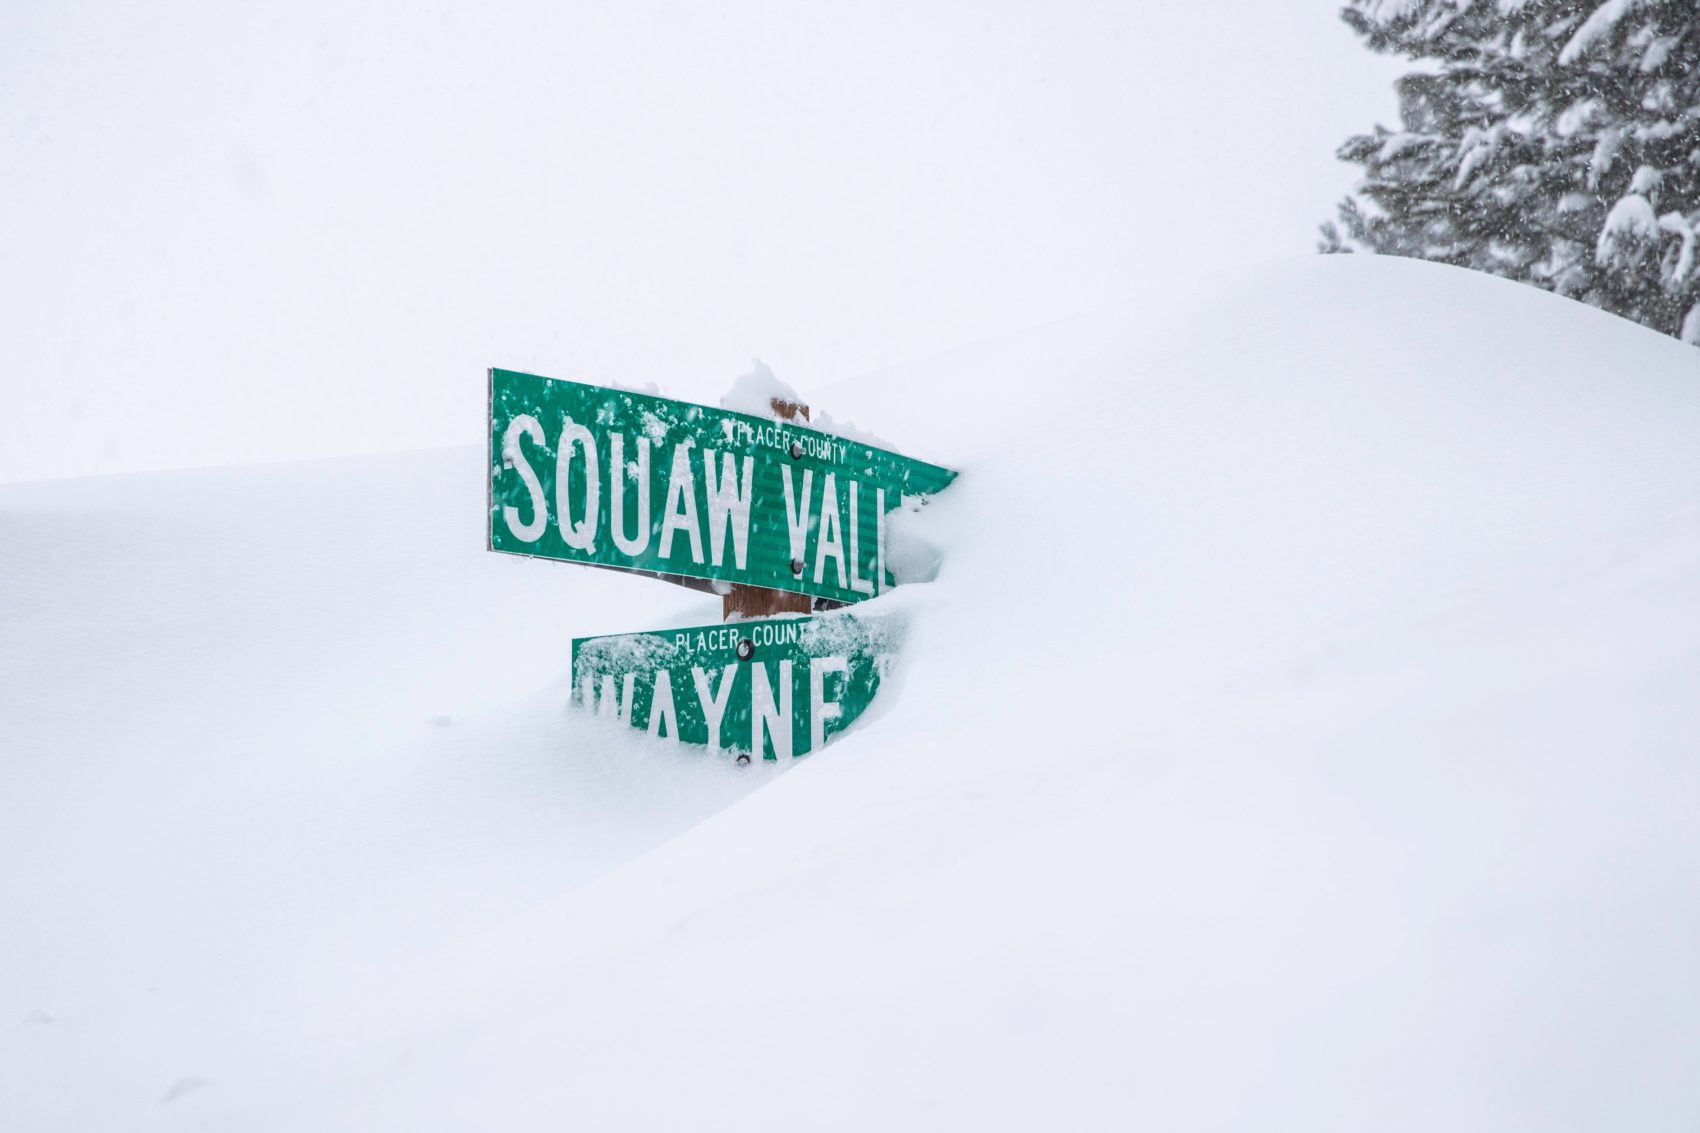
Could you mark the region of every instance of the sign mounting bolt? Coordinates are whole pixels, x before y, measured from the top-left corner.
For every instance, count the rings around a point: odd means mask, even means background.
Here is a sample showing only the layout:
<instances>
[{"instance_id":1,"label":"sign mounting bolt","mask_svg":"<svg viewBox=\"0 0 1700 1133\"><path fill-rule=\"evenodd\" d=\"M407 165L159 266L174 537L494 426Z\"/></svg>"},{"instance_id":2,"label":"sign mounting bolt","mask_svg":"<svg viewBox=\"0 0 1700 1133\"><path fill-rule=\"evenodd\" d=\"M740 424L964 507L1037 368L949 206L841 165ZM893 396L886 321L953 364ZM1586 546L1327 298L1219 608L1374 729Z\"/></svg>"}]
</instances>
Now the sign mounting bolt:
<instances>
[{"instance_id":1,"label":"sign mounting bolt","mask_svg":"<svg viewBox=\"0 0 1700 1133\"><path fill-rule=\"evenodd\" d=\"M736 651L736 655L740 660L747 661L753 657L755 651L755 647L752 640L745 638L737 642Z\"/></svg>"},{"instance_id":2,"label":"sign mounting bolt","mask_svg":"<svg viewBox=\"0 0 1700 1133\"><path fill-rule=\"evenodd\" d=\"M790 562L790 569L794 576L799 577L803 574L805 563L800 559L792 559Z\"/></svg>"},{"instance_id":3,"label":"sign mounting bolt","mask_svg":"<svg viewBox=\"0 0 1700 1133\"><path fill-rule=\"evenodd\" d=\"M800 441L793 440L789 448L789 454L793 460L797 460L801 459L805 452L804 447Z\"/></svg>"}]
</instances>

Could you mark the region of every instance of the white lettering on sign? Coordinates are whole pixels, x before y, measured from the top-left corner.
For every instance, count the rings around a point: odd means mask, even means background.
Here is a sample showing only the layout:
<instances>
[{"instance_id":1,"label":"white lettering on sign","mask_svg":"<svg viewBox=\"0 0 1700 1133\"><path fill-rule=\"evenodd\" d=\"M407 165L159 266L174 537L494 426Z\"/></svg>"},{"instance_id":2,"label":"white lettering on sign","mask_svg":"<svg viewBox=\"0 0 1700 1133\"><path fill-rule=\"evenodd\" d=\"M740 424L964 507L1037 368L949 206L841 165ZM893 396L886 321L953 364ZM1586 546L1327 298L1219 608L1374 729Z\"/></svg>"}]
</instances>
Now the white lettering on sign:
<instances>
[{"instance_id":1,"label":"white lettering on sign","mask_svg":"<svg viewBox=\"0 0 1700 1133\"><path fill-rule=\"evenodd\" d=\"M885 502L885 492L883 488L876 488L876 556L875 583L880 593L886 592L885 552L884 547L886 523Z\"/></svg>"},{"instance_id":2,"label":"white lettering on sign","mask_svg":"<svg viewBox=\"0 0 1700 1133\"><path fill-rule=\"evenodd\" d=\"M708 536L711 561L714 566L723 565L723 547L728 526L730 526L736 570L744 570L746 565L748 536L754 465L754 457L743 457L741 490L736 478L737 462L733 454L725 453L718 483L715 470L716 450L705 449L703 453L704 477L708 517Z\"/></svg>"},{"instance_id":3,"label":"white lettering on sign","mask_svg":"<svg viewBox=\"0 0 1700 1133\"><path fill-rule=\"evenodd\" d=\"M600 483L595 438L587 428L565 416L556 459L556 496L557 522L563 541L577 550L593 552L599 516ZM575 523L571 520L569 491L574 451L582 451L585 474L585 513L582 522Z\"/></svg>"},{"instance_id":4,"label":"white lettering on sign","mask_svg":"<svg viewBox=\"0 0 1700 1133\"><path fill-rule=\"evenodd\" d=\"M624 458L625 436L618 432L611 432L609 437L610 451L609 474L610 502L610 532L614 542L622 553L637 556L647 548L651 535L650 518L650 440L646 437L637 437L637 454L634 463L628 467ZM624 532L624 500L628 481L635 483L636 501L635 534L627 538Z\"/></svg>"},{"instance_id":5,"label":"white lettering on sign","mask_svg":"<svg viewBox=\"0 0 1700 1133\"><path fill-rule=\"evenodd\" d=\"M601 695L597 707L597 715L612 718L623 723L628 723L634 699L635 673L627 673L624 677L622 691L617 695L614 675L604 675L601 680Z\"/></svg>"},{"instance_id":6,"label":"white lettering on sign","mask_svg":"<svg viewBox=\"0 0 1700 1133\"><path fill-rule=\"evenodd\" d=\"M668 733L664 738L675 742L679 740L678 719L673 696L670 671L664 669L656 670L647 731L649 736L660 738L660 729L664 722Z\"/></svg>"},{"instance_id":7,"label":"white lettering on sign","mask_svg":"<svg viewBox=\"0 0 1700 1133\"><path fill-rule=\"evenodd\" d=\"M763 731L769 736L778 760L793 758L792 714L793 700L792 682L793 662L787 659L778 663L779 696L777 706L765 663L752 665L751 753L758 756L763 752Z\"/></svg>"},{"instance_id":8,"label":"white lettering on sign","mask_svg":"<svg viewBox=\"0 0 1700 1133\"><path fill-rule=\"evenodd\" d=\"M621 722L628 722L632 706L636 673L625 674L623 685L624 700L618 695L614 675L605 674L600 679L600 696L592 677L586 676L580 681L580 698L587 709L593 710L597 717L611 717Z\"/></svg>"},{"instance_id":9,"label":"white lettering on sign","mask_svg":"<svg viewBox=\"0 0 1700 1133\"><path fill-rule=\"evenodd\" d=\"M817 586L823 582L825 563L829 557L836 561L837 585L842 589L847 586L843 543L835 474L829 472L825 478L816 546L814 580Z\"/></svg>"},{"instance_id":10,"label":"white lettering on sign","mask_svg":"<svg viewBox=\"0 0 1700 1133\"><path fill-rule=\"evenodd\" d=\"M607 431L607 465L599 461L599 439L590 429L565 416L557 448L552 501L526 451L526 442L542 447L548 440L537 418L521 414L509 421L502 439L502 464L519 475L530 506L503 503L500 514L510 533L525 544L539 541L552 519L568 547L594 555L602 521L603 474L606 470L609 535L620 554L639 559L648 553L657 529L653 522L652 462L669 459L669 470L655 555L664 561L682 553L677 540L683 535L693 564L748 572L752 515L761 513L754 456L701 449L702 503L698 494L698 469L690 440L672 447L670 458L660 457L650 437ZM789 462L779 466L790 561L802 564L817 586L830 584L870 597L887 589L885 564L886 490L874 488L872 565L863 560L867 543L859 480L846 476L841 494L838 474L829 471L820 479L808 468L797 478ZM575 495L582 499L582 513L572 508Z\"/></svg>"},{"instance_id":11,"label":"white lettering on sign","mask_svg":"<svg viewBox=\"0 0 1700 1133\"><path fill-rule=\"evenodd\" d=\"M532 519L523 523L519 520L519 510L511 505L503 505L504 519L511 533L524 542L534 542L541 538L547 524L547 507L541 482L526 457L521 442L523 436L541 447L546 441L541 424L531 415L514 416L504 432L502 452L504 466L517 470L530 498Z\"/></svg>"},{"instance_id":12,"label":"white lettering on sign","mask_svg":"<svg viewBox=\"0 0 1700 1133\"><path fill-rule=\"evenodd\" d=\"M789 464L781 466L791 560L797 563L806 563L806 541L810 525L811 496L813 483L813 471L805 469L803 474L800 499L793 500L793 482L791 468Z\"/></svg>"},{"instance_id":13,"label":"white lettering on sign","mask_svg":"<svg viewBox=\"0 0 1700 1133\"><path fill-rule=\"evenodd\" d=\"M754 423L738 420L724 423L730 437L742 437L747 444L757 444L784 451L789 455L793 443L801 444L804 455L844 465L848 459L848 445L812 432L795 431L777 423Z\"/></svg>"},{"instance_id":14,"label":"white lettering on sign","mask_svg":"<svg viewBox=\"0 0 1700 1133\"><path fill-rule=\"evenodd\" d=\"M781 621L777 622L763 622L747 626L734 624L687 633L674 633L672 639L674 647L687 655L699 652L724 651L735 649L742 636L746 636L756 646L795 644L802 640L803 621Z\"/></svg>"},{"instance_id":15,"label":"white lettering on sign","mask_svg":"<svg viewBox=\"0 0 1700 1133\"><path fill-rule=\"evenodd\" d=\"M874 586L872 582L860 576L860 512L858 495L859 487L857 480L851 479L848 481L849 521L849 588L856 592L868 595L874 594Z\"/></svg>"},{"instance_id":16,"label":"white lettering on sign","mask_svg":"<svg viewBox=\"0 0 1700 1133\"><path fill-rule=\"evenodd\" d=\"M780 656L786 647L806 650L821 643L811 634L812 618L752 622L677 632L656 640L672 642L679 655L667 665L646 664L630 671L623 665L610 671L577 674L577 698L587 711L646 731L650 738L678 743L687 735L716 755L729 749L786 760L820 749L866 705L876 689L889 677L896 654L866 648L874 643L861 633L834 646L838 652L821 656ZM744 660L722 659L744 640L755 644L759 652ZM714 652L693 667L682 655L700 649Z\"/></svg>"},{"instance_id":17,"label":"white lettering on sign","mask_svg":"<svg viewBox=\"0 0 1700 1133\"><path fill-rule=\"evenodd\" d=\"M714 694L708 674L701 667L692 667L693 682L702 708L707 730L707 747L711 755L717 754L722 750L721 737L722 722L729 704L736 674L737 663L729 663L723 668L718 696Z\"/></svg>"},{"instance_id":18,"label":"white lettering on sign","mask_svg":"<svg viewBox=\"0 0 1700 1133\"><path fill-rule=\"evenodd\" d=\"M695 478L689 460L690 444L681 444L674 447L659 548L660 558L671 558L673 539L676 532L683 530L688 536L692 559L695 564L703 564L704 558L696 504Z\"/></svg>"},{"instance_id":19,"label":"white lettering on sign","mask_svg":"<svg viewBox=\"0 0 1700 1133\"><path fill-rule=\"evenodd\" d=\"M840 656L814 657L810 663L810 696L811 750L819 750L825 743L827 722L842 717L842 708L836 698L830 702L826 696L826 675L835 673L841 678L847 677L849 667L847 658Z\"/></svg>"},{"instance_id":20,"label":"white lettering on sign","mask_svg":"<svg viewBox=\"0 0 1700 1133\"><path fill-rule=\"evenodd\" d=\"M805 592L837 606L876 596L888 588L885 508L897 506L901 485L936 492L955 473L861 443L818 433L801 415L794 421L733 412L492 369L488 541L491 550L576 562L665 577L719 593L732 584ZM695 723L686 707L687 729L694 735Z\"/></svg>"},{"instance_id":21,"label":"white lettering on sign","mask_svg":"<svg viewBox=\"0 0 1700 1133\"><path fill-rule=\"evenodd\" d=\"M801 641L802 622L772 622L760 623L751 629L749 635L752 642L759 646L794 643Z\"/></svg>"}]
</instances>

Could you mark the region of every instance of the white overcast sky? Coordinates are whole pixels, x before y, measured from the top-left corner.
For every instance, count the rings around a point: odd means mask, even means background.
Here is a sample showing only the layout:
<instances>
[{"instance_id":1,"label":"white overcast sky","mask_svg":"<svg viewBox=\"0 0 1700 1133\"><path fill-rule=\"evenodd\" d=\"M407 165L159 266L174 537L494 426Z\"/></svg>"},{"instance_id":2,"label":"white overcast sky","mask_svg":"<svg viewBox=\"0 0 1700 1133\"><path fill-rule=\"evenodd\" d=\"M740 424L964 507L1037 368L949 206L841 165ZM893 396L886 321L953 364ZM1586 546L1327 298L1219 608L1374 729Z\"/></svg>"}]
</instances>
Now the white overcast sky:
<instances>
[{"instance_id":1,"label":"white overcast sky","mask_svg":"<svg viewBox=\"0 0 1700 1133\"><path fill-rule=\"evenodd\" d=\"M893 3L323 3L7 3L0 11L0 482L481 442L485 367L497 365L589 381L656 382L667 393L711 401L757 355L802 391L1014 329L1144 296L1160 301L1269 257L1305 254L1352 174L1331 156L1347 133L1393 117L1390 63L1367 54L1338 20L1335 0Z\"/></svg>"}]
</instances>

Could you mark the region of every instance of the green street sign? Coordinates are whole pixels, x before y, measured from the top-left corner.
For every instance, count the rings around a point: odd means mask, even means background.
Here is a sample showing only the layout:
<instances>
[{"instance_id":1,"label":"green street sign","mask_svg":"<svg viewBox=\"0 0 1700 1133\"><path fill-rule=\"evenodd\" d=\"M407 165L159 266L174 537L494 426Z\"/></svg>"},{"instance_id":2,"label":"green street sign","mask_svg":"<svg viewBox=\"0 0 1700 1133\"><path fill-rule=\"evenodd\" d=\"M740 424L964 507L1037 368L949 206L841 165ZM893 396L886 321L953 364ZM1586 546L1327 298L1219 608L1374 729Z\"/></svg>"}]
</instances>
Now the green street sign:
<instances>
[{"instance_id":1,"label":"green street sign","mask_svg":"<svg viewBox=\"0 0 1700 1133\"><path fill-rule=\"evenodd\" d=\"M901 643L902 620L891 616L869 616L842 611L809 617L762 619L680 629L575 639L572 648L573 699L578 705L645 730L651 737L706 746L710 752L736 751L740 762L756 751L769 760L796 757L818 749L869 706Z\"/></svg>"},{"instance_id":2,"label":"green street sign","mask_svg":"<svg viewBox=\"0 0 1700 1133\"><path fill-rule=\"evenodd\" d=\"M847 604L867 599L895 584L885 562L885 514L948 487L955 472L800 425L632 392L495 369L490 371L489 544L491 550L691 579L792 591Z\"/></svg>"}]
</instances>

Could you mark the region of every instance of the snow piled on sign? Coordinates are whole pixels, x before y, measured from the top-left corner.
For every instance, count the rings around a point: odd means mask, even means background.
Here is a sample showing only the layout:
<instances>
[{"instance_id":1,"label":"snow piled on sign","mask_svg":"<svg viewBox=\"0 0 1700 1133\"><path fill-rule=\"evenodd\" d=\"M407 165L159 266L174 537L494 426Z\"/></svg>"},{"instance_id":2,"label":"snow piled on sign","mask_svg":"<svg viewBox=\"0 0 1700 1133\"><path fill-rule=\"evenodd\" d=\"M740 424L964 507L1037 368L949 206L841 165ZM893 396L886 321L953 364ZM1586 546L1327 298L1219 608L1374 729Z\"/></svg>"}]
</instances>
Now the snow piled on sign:
<instances>
[{"instance_id":1,"label":"snow piled on sign","mask_svg":"<svg viewBox=\"0 0 1700 1133\"><path fill-rule=\"evenodd\" d=\"M772 403L777 402L793 405L808 405L807 400L788 384L780 380L767 365L759 359L753 359L751 370L737 378L729 390L720 400L721 408L762 417L777 417Z\"/></svg>"},{"instance_id":2,"label":"snow piled on sign","mask_svg":"<svg viewBox=\"0 0 1700 1133\"><path fill-rule=\"evenodd\" d=\"M761 359L752 359L752 370L735 379L730 389L720 399L721 408L766 418L783 419L773 408L774 402L809 407L810 413L807 424L815 430L880 448L891 449L890 443L877 433L863 428L853 421L843 420L815 405L782 380Z\"/></svg>"},{"instance_id":3,"label":"snow piled on sign","mask_svg":"<svg viewBox=\"0 0 1700 1133\"><path fill-rule=\"evenodd\" d=\"M0 906L14 911L0 940L0 1126L23 1129L1096 1128L1352 1130L1686 1128L1699 1121L1700 861L1700 385L1684 345L1533 289L1414 261L1326 256L1251 281L1163 328L1128 310L1045 329L832 391L832 409L879 423L901 451L965 470L957 484L911 521L946 552L936 580L879 598L909 618L901 684L866 725L786 772L713 761L565 709L567 637L713 621L712 603L645 579L479 553L480 453L0 489L0 626Z\"/></svg>"}]
</instances>

